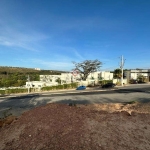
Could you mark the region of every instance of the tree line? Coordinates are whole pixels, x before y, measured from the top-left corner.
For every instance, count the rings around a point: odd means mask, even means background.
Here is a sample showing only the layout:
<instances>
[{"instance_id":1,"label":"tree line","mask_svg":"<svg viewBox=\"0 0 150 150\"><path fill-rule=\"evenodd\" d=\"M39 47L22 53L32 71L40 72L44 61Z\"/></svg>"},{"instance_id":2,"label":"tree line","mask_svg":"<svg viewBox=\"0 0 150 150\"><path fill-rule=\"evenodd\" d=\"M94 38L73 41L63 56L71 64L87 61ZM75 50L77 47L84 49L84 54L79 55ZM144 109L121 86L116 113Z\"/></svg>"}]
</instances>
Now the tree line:
<instances>
[{"instance_id":1,"label":"tree line","mask_svg":"<svg viewBox=\"0 0 150 150\"><path fill-rule=\"evenodd\" d=\"M27 81L28 77L29 74L30 80L31 81L38 81L40 80L39 75L60 75L63 71L46 70L36 70L28 68L14 67L0 67L0 87L19 87L25 85Z\"/></svg>"}]
</instances>

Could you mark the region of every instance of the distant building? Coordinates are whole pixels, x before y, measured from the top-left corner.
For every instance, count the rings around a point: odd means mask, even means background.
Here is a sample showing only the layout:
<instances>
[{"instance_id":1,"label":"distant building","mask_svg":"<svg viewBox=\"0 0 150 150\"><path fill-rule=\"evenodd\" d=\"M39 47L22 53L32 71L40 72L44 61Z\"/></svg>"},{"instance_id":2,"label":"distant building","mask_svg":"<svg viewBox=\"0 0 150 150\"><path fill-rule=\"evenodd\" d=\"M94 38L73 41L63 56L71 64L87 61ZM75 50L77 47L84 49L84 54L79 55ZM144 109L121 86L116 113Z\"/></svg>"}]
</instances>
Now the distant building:
<instances>
[{"instance_id":1,"label":"distant building","mask_svg":"<svg viewBox=\"0 0 150 150\"><path fill-rule=\"evenodd\" d=\"M35 68L35 70L40 70L38 71L42 70L39 68Z\"/></svg>"},{"instance_id":2,"label":"distant building","mask_svg":"<svg viewBox=\"0 0 150 150\"><path fill-rule=\"evenodd\" d=\"M136 79L140 76L144 76L147 80L149 83L150 79L150 69L133 69L125 71L124 70L124 75L128 82L128 84L131 79L138 80Z\"/></svg>"},{"instance_id":3,"label":"distant building","mask_svg":"<svg viewBox=\"0 0 150 150\"><path fill-rule=\"evenodd\" d=\"M100 71L99 77L103 79L104 80L113 80L113 73L112 73L109 71L102 71L101 73Z\"/></svg>"},{"instance_id":4,"label":"distant building","mask_svg":"<svg viewBox=\"0 0 150 150\"><path fill-rule=\"evenodd\" d=\"M89 74L86 80L87 81L82 81L82 80L79 73L71 72L65 73L61 73L61 75L40 75L40 81L32 81L26 82L26 87L29 88L27 87L34 88L40 88L45 86L49 86L58 85L58 79L60 79L61 83L59 84L66 84L74 82L86 82L86 85L91 84L96 84L101 80L113 80L113 73L112 73L108 71L102 71L100 72L93 72Z\"/></svg>"}]
</instances>

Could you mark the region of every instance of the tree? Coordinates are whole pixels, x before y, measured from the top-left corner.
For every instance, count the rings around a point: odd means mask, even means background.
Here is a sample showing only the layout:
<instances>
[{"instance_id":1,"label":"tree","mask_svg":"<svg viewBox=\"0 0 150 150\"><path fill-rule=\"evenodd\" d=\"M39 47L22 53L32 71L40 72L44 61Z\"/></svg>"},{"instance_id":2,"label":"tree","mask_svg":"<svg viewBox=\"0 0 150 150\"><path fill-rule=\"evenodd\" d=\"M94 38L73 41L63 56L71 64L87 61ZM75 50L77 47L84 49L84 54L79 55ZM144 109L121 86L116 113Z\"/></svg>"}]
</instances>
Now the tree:
<instances>
[{"instance_id":1,"label":"tree","mask_svg":"<svg viewBox=\"0 0 150 150\"><path fill-rule=\"evenodd\" d=\"M55 81L59 84L61 84L61 79L59 78L58 77Z\"/></svg>"},{"instance_id":2,"label":"tree","mask_svg":"<svg viewBox=\"0 0 150 150\"><path fill-rule=\"evenodd\" d=\"M114 78L118 78L116 79L120 78L119 79L122 77L122 73L121 69L115 69L114 72Z\"/></svg>"},{"instance_id":3,"label":"tree","mask_svg":"<svg viewBox=\"0 0 150 150\"><path fill-rule=\"evenodd\" d=\"M101 61L100 63L100 61L96 59L97 60L86 60L82 62L79 63L73 62L75 65L75 70L79 72L77 73L79 73L82 80L86 80L88 76L91 72L96 72L101 67L102 63Z\"/></svg>"},{"instance_id":4,"label":"tree","mask_svg":"<svg viewBox=\"0 0 150 150\"><path fill-rule=\"evenodd\" d=\"M142 75L139 75L137 78L137 79L139 83L143 83L146 82L146 77Z\"/></svg>"}]
</instances>

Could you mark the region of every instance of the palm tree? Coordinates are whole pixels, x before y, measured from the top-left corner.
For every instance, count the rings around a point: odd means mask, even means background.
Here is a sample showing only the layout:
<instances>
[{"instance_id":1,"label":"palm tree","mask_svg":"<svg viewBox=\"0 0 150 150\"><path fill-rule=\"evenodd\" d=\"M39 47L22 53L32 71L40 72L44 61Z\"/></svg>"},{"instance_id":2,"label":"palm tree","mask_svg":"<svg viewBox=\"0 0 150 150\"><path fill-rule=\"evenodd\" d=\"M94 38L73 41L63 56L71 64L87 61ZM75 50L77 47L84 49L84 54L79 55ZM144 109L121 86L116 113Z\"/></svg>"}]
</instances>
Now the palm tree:
<instances>
[{"instance_id":1,"label":"palm tree","mask_svg":"<svg viewBox=\"0 0 150 150\"><path fill-rule=\"evenodd\" d=\"M114 72L114 78L119 79L121 79L122 75L122 73L121 69L115 69Z\"/></svg>"},{"instance_id":2,"label":"palm tree","mask_svg":"<svg viewBox=\"0 0 150 150\"><path fill-rule=\"evenodd\" d=\"M114 78L117 79L117 83L119 78L120 80L122 76L122 72L121 69L115 69L114 72ZM119 80L119 82L120 82L120 81Z\"/></svg>"}]
</instances>

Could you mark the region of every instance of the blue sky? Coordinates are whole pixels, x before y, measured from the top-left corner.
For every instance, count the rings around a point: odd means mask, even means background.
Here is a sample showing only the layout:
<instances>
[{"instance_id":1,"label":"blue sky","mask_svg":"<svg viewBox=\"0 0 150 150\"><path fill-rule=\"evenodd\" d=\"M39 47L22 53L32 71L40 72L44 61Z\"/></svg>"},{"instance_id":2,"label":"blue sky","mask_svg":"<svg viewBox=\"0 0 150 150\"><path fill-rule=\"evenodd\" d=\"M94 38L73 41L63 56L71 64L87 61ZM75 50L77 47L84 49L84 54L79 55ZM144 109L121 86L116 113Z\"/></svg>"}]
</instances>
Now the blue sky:
<instances>
[{"instance_id":1,"label":"blue sky","mask_svg":"<svg viewBox=\"0 0 150 150\"><path fill-rule=\"evenodd\" d=\"M124 68L128 69L141 68L150 68L150 0L69 0L0 0L0 66L8 66L46 69L51 70L61 70L70 71L74 66L72 62L81 62L85 60L92 60L99 59L103 64L100 70L113 70L119 67L120 58L122 54L126 60L125 63Z\"/></svg>"}]
</instances>

